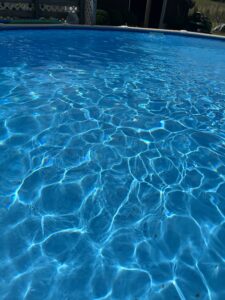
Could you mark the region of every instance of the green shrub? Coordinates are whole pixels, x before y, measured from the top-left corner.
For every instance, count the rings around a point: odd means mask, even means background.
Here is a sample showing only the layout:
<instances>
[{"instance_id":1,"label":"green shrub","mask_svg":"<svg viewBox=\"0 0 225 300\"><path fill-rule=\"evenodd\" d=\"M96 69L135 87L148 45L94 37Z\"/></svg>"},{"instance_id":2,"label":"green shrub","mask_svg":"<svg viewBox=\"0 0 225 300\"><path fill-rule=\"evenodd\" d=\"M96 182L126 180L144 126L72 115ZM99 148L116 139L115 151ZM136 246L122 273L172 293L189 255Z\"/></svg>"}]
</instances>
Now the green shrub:
<instances>
[{"instance_id":1,"label":"green shrub","mask_svg":"<svg viewBox=\"0 0 225 300\"><path fill-rule=\"evenodd\" d=\"M96 17L96 24L99 25L108 25L110 24L110 20L109 13L107 11L103 10L97 10Z\"/></svg>"},{"instance_id":2,"label":"green shrub","mask_svg":"<svg viewBox=\"0 0 225 300\"><path fill-rule=\"evenodd\" d=\"M195 12L190 16L188 21L187 28L188 30L193 31L207 33L211 33L212 27L212 23L209 18L205 15L199 12Z\"/></svg>"}]
</instances>

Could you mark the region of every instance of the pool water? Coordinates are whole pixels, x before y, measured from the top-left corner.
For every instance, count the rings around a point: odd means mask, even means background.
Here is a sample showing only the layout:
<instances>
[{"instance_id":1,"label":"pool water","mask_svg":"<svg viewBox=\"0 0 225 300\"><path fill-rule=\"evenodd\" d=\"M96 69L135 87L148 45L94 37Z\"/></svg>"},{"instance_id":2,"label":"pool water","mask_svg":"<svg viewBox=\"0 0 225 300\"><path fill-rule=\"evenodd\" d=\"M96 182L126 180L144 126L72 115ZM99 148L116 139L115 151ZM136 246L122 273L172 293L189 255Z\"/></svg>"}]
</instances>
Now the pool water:
<instances>
[{"instance_id":1,"label":"pool water","mask_svg":"<svg viewBox=\"0 0 225 300\"><path fill-rule=\"evenodd\" d=\"M185 300L225 300L225 41L151 33L75 30L13 30L0 31L0 300L87 300L91 299L154 300Z\"/></svg>"}]
</instances>

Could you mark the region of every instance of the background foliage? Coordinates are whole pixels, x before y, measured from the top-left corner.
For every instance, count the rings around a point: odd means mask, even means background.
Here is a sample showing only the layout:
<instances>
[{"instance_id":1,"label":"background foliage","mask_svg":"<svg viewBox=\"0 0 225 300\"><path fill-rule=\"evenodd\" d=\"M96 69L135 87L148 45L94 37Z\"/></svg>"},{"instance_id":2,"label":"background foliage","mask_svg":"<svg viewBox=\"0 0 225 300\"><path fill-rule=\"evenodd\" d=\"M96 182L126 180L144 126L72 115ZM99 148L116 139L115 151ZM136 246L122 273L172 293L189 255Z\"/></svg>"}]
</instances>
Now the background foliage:
<instances>
[{"instance_id":1,"label":"background foliage","mask_svg":"<svg viewBox=\"0 0 225 300\"><path fill-rule=\"evenodd\" d=\"M224 23L225 23L225 0L220 0L216 1L210 0L195 0L196 4L194 9L189 13L193 13L193 10L198 11L199 11L208 17L211 21L214 27L219 24Z\"/></svg>"}]
</instances>

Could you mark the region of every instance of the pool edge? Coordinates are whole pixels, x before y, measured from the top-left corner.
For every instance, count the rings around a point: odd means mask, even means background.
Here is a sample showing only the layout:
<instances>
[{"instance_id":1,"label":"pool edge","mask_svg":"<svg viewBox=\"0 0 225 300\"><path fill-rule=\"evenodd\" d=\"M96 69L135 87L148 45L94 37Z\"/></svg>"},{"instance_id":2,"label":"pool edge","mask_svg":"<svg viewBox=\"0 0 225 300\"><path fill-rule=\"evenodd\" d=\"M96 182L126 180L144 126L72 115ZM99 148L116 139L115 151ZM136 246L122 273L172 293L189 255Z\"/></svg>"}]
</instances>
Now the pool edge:
<instances>
[{"instance_id":1,"label":"pool edge","mask_svg":"<svg viewBox=\"0 0 225 300\"><path fill-rule=\"evenodd\" d=\"M111 31L135 32L147 33L149 32L170 35L174 35L190 37L202 38L216 40L225 41L225 36L221 36L212 34L208 34L202 33L192 32L184 30L171 30L165 29L145 28L139 27L117 26L110 26L88 25L82 25L62 24L1 24L0 27L0 31L9 30L28 29L26 30L33 29L71 29L88 30Z\"/></svg>"}]
</instances>

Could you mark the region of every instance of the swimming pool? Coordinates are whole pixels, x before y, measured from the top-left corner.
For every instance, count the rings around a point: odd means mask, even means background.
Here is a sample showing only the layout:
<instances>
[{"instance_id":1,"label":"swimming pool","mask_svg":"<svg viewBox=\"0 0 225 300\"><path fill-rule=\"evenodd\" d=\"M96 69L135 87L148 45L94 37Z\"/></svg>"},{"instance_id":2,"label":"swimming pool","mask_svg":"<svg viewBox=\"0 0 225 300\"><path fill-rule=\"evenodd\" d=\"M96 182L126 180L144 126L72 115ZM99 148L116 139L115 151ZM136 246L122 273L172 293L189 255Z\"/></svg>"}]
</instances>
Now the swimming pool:
<instances>
[{"instance_id":1,"label":"swimming pool","mask_svg":"<svg viewBox=\"0 0 225 300\"><path fill-rule=\"evenodd\" d=\"M66 300L113 299L134 300L185 299L218 300L225 299L225 218L225 45L224 41L163 34L107 31L77 30L14 30L0 32L0 246L0 299L9 300L51 300L55 299Z\"/></svg>"}]
</instances>

